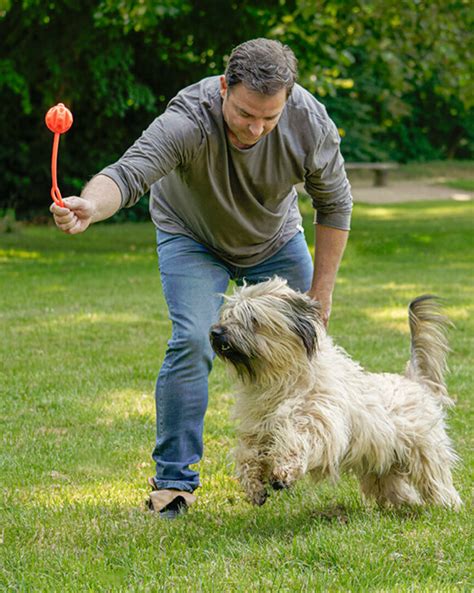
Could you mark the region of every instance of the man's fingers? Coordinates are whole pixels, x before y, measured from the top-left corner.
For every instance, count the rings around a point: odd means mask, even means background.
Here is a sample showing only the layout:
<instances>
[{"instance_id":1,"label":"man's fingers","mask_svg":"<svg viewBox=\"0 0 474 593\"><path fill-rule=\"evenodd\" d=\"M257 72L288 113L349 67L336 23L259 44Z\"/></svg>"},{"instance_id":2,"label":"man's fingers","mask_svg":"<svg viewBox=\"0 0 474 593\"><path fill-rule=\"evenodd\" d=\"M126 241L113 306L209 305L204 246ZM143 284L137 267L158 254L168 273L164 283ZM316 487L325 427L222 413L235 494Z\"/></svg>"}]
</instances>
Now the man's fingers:
<instances>
[{"instance_id":1,"label":"man's fingers","mask_svg":"<svg viewBox=\"0 0 474 593\"><path fill-rule=\"evenodd\" d=\"M65 213L67 214L61 215L54 215L56 223L62 226L67 225L77 220L77 217L74 212L69 211Z\"/></svg>"},{"instance_id":2,"label":"man's fingers","mask_svg":"<svg viewBox=\"0 0 474 593\"><path fill-rule=\"evenodd\" d=\"M57 226L63 231L66 232L70 232L80 221L77 216L73 213L71 212L69 217L61 218L60 220L56 219Z\"/></svg>"},{"instance_id":3,"label":"man's fingers","mask_svg":"<svg viewBox=\"0 0 474 593\"><path fill-rule=\"evenodd\" d=\"M63 231L66 232L76 224L78 218L74 213L68 210L61 208L61 212L53 214L55 223L58 228Z\"/></svg>"},{"instance_id":4,"label":"man's fingers","mask_svg":"<svg viewBox=\"0 0 474 593\"><path fill-rule=\"evenodd\" d=\"M62 231L68 234L75 234L83 232L90 224L92 216L92 209L90 203L82 198L74 196L63 199L64 207L59 206L55 203L51 204L50 210L53 215L56 226Z\"/></svg>"},{"instance_id":5,"label":"man's fingers","mask_svg":"<svg viewBox=\"0 0 474 593\"><path fill-rule=\"evenodd\" d=\"M57 204L53 202L50 207L50 212L57 215L61 216L68 212L73 211L78 211L82 210L88 206L88 203L84 199L74 196L66 198L63 199L64 208Z\"/></svg>"},{"instance_id":6,"label":"man's fingers","mask_svg":"<svg viewBox=\"0 0 474 593\"><path fill-rule=\"evenodd\" d=\"M90 206L88 202L82 198L74 196L63 199L63 202L66 207L71 210L76 211L80 211Z\"/></svg>"},{"instance_id":7,"label":"man's fingers","mask_svg":"<svg viewBox=\"0 0 474 593\"><path fill-rule=\"evenodd\" d=\"M81 220L76 218L76 220L72 226L66 231L67 233L72 235L80 233L83 231L83 224Z\"/></svg>"},{"instance_id":8,"label":"man's fingers","mask_svg":"<svg viewBox=\"0 0 474 593\"><path fill-rule=\"evenodd\" d=\"M70 209L68 208L64 208L53 202L49 208L50 212L56 216L62 217L70 213Z\"/></svg>"}]
</instances>

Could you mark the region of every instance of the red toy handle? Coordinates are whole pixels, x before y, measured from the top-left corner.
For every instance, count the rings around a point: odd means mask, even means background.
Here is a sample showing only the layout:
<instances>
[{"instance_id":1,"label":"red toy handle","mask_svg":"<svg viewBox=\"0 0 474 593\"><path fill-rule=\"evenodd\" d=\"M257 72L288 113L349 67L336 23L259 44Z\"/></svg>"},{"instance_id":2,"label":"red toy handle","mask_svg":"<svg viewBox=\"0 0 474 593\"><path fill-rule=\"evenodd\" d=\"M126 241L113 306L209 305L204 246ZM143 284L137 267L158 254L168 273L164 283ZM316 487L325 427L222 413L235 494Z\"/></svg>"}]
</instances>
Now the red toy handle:
<instances>
[{"instance_id":1,"label":"red toy handle","mask_svg":"<svg viewBox=\"0 0 474 593\"><path fill-rule=\"evenodd\" d=\"M51 166L52 181L51 196L54 202L59 206L64 207L64 205L60 191L57 182L57 159L59 144L60 134L65 133L72 126L73 120L72 113L61 102L59 104L49 109L45 117L46 126L54 133Z\"/></svg>"}]
</instances>

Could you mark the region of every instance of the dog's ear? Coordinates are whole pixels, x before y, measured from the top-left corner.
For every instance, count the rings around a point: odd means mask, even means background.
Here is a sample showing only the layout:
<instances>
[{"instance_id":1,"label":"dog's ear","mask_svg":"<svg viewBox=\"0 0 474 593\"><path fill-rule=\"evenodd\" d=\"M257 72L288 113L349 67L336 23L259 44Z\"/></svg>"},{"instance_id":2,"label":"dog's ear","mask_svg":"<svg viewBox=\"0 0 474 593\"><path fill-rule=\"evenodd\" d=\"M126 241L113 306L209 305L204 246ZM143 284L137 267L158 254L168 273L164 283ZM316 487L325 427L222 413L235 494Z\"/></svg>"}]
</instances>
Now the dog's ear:
<instances>
[{"instance_id":1,"label":"dog's ear","mask_svg":"<svg viewBox=\"0 0 474 593\"><path fill-rule=\"evenodd\" d=\"M317 337L316 324L320 323L320 315L321 307L318 302L306 296L302 295L294 298L290 300L291 310L291 320L294 332L301 338L309 359L311 359L317 347Z\"/></svg>"}]
</instances>

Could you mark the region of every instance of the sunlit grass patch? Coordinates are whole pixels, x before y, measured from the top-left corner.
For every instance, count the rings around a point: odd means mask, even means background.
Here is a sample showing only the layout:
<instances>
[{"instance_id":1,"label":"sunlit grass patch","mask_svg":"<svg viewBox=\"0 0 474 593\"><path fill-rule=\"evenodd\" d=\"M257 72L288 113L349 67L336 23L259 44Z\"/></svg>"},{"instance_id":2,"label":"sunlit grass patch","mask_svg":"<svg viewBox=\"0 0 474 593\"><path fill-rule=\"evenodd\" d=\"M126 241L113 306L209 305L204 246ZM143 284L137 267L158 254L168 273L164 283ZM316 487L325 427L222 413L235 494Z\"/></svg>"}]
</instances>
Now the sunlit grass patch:
<instances>
[{"instance_id":1,"label":"sunlit grass patch","mask_svg":"<svg viewBox=\"0 0 474 593\"><path fill-rule=\"evenodd\" d=\"M38 252L19 249L0 249L0 263L21 260L37 260L41 258L41 254Z\"/></svg>"},{"instance_id":2,"label":"sunlit grass patch","mask_svg":"<svg viewBox=\"0 0 474 593\"><path fill-rule=\"evenodd\" d=\"M373 219L392 220L397 219L397 212L392 209L387 207L378 206L376 207L370 207L365 210L365 216Z\"/></svg>"},{"instance_id":3,"label":"sunlit grass patch","mask_svg":"<svg viewBox=\"0 0 474 593\"><path fill-rule=\"evenodd\" d=\"M376 326L378 327L382 326L405 334L409 334L408 317L406 309L390 307L374 310L371 308L367 308L363 310L364 313L369 319L374 321Z\"/></svg>"}]
</instances>

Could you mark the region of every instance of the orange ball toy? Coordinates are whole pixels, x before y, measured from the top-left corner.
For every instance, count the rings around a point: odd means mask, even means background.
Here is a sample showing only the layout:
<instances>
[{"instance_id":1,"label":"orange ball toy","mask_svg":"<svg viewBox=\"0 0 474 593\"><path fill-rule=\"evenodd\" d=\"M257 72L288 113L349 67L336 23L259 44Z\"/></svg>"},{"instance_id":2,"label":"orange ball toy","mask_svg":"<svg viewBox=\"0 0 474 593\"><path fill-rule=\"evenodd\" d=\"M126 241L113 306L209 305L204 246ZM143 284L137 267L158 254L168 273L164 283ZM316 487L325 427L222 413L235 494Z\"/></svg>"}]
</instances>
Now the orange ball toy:
<instances>
[{"instance_id":1,"label":"orange ball toy","mask_svg":"<svg viewBox=\"0 0 474 593\"><path fill-rule=\"evenodd\" d=\"M55 106L49 109L45 117L45 121L48 129L54 133L52 156L51 164L52 180L51 196L54 202L59 206L64 207L64 205L60 191L57 182L57 159L60 134L64 133L69 130L73 122L73 116L69 109L65 107L61 102Z\"/></svg>"},{"instance_id":2,"label":"orange ball toy","mask_svg":"<svg viewBox=\"0 0 474 593\"><path fill-rule=\"evenodd\" d=\"M47 126L53 133L57 133L62 134L69 130L72 125L73 121L73 117L71 111L67 108L61 102L55 106L49 109L45 117L45 121Z\"/></svg>"}]
</instances>

